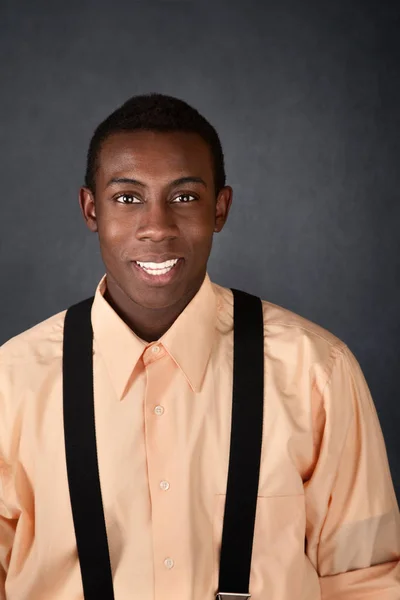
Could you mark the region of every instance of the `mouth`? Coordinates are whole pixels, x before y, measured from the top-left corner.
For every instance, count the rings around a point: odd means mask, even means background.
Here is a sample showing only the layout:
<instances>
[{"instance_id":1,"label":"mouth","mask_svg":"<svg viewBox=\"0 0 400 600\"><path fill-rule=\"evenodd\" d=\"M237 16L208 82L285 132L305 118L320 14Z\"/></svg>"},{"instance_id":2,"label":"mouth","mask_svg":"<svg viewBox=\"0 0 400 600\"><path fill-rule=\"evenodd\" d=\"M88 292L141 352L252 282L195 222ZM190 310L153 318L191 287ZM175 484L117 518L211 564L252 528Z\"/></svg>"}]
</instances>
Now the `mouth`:
<instances>
[{"instance_id":1,"label":"mouth","mask_svg":"<svg viewBox=\"0 0 400 600\"><path fill-rule=\"evenodd\" d=\"M182 258L174 258L161 263L136 261L132 261L132 265L135 270L146 283L159 284L166 284L173 280L179 273L182 267L184 259Z\"/></svg>"}]
</instances>

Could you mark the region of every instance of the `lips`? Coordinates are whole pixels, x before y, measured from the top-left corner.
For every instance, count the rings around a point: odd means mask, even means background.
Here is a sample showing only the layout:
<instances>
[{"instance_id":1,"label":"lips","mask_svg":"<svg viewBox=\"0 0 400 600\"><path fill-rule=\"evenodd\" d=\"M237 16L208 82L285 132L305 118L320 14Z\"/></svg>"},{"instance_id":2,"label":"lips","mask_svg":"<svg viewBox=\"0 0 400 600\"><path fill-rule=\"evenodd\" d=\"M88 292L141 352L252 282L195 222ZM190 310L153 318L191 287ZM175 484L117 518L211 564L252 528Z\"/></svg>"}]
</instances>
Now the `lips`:
<instances>
[{"instance_id":1,"label":"lips","mask_svg":"<svg viewBox=\"0 0 400 600\"><path fill-rule=\"evenodd\" d=\"M132 266L134 267L135 271L146 284L155 285L164 285L170 282L177 277L178 277L185 259L179 258L175 264L176 257L169 259L169 260L174 262L173 266L163 269L149 269L139 265L137 261L132 261ZM168 260L162 263L159 261L138 261L154 265L165 264Z\"/></svg>"},{"instance_id":2,"label":"lips","mask_svg":"<svg viewBox=\"0 0 400 600\"><path fill-rule=\"evenodd\" d=\"M151 263L163 263L172 260L184 258L179 256L170 254L171 255L150 255L143 257L137 258L132 262Z\"/></svg>"}]
</instances>

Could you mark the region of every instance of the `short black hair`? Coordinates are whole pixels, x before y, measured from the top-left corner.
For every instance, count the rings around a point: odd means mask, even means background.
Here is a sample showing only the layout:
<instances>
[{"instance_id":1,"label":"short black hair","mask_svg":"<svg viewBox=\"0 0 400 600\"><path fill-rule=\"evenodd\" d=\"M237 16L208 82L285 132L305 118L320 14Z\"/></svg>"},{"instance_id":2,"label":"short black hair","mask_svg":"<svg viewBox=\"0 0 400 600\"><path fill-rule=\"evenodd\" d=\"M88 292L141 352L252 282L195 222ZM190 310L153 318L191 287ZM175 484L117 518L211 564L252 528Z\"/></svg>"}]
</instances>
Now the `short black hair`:
<instances>
[{"instance_id":1,"label":"short black hair","mask_svg":"<svg viewBox=\"0 0 400 600\"><path fill-rule=\"evenodd\" d=\"M124 131L131 131L142 130L164 132L178 131L196 133L201 136L208 145L212 153L214 170L214 179L216 196L225 185L226 178L223 152L219 136L213 126L194 108L182 100L174 97L157 93L133 96L98 125L91 139L87 155L87 162L85 178L85 186L95 193L95 176L98 165L98 158L102 144L106 138L112 134Z\"/></svg>"}]
</instances>

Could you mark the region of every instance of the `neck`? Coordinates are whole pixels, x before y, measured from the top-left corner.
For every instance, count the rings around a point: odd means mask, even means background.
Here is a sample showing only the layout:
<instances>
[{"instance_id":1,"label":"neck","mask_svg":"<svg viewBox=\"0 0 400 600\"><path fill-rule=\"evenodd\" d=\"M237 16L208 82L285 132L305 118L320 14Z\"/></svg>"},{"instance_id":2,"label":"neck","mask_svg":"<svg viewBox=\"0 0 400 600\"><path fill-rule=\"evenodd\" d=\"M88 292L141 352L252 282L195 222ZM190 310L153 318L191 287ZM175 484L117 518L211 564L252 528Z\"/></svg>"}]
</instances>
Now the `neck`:
<instances>
[{"instance_id":1,"label":"neck","mask_svg":"<svg viewBox=\"0 0 400 600\"><path fill-rule=\"evenodd\" d=\"M147 342L157 341L172 325L199 290L202 282L195 288L179 299L176 304L163 308L150 308L144 307L134 301L128 296L121 289L112 279L107 277L107 284L104 297L114 310L138 337Z\"/></svg>"}]
</instances>

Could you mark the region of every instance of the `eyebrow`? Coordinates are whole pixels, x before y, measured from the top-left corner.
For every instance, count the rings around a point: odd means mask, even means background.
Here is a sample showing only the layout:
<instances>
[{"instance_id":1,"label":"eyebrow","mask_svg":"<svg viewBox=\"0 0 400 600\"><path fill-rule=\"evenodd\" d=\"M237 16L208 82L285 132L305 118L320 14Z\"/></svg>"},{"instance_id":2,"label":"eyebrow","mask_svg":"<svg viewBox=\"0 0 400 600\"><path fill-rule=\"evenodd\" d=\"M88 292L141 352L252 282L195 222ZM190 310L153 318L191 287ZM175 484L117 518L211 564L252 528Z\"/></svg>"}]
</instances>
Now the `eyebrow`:
<instances>
[{"instance_id":1,"label":"eyebrow","mask_svg":"<svg viewBox=\"0 0 400 600\"><path fill-rule=\"evenodd\" d=\"M169 185L173 187L187 183L198 183L202 184L207 189L207 184L202 178L193 176L188 176L173 180ZM106 188L113 184L124 184L137 185L143 187L148 187L144 183L138 180L132 178L122 177L113 178L108 182Z\"/></svg>"}]
</instances>

